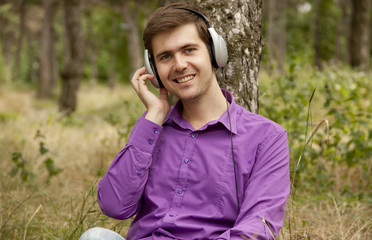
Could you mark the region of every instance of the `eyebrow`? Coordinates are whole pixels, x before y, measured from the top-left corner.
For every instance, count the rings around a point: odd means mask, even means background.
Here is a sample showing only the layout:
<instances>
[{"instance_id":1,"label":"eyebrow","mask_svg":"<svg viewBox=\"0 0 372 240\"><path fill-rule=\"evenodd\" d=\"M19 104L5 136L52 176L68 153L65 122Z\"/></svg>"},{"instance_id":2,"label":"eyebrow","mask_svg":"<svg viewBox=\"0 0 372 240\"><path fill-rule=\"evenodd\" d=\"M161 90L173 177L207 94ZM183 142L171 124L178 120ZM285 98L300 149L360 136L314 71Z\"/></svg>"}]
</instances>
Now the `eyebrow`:
<instances>
[{"instance_id":1,"label":"eyebrow","mask_svg":"<svg viewBox=\"0 0 372 240\"><path fill-rule=\"evenodd\" d=\"M195 43L189 43L191 44L186 44L182 46L175 50L176 51L189 48L192 47L199 47L199 44ZM155 59L159 59L160 57L164 55L170 54L175 51L164 51L162 52L161 52L155 56Z\"/></svg>"}]
</instances>

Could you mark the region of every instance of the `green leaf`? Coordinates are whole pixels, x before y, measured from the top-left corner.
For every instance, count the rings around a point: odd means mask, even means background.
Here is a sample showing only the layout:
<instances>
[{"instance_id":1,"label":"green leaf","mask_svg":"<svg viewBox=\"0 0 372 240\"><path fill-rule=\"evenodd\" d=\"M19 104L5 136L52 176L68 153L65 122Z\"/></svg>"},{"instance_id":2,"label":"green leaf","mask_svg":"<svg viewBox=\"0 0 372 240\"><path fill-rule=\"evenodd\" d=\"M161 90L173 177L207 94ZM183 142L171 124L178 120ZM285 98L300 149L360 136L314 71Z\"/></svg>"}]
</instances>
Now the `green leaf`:
<instances>
[{"instance_id":1,"label":"green leaf","mask_svg":"<svg viewBox=\"0 0 372 240\"><path fill-rule=\"evenodd\" d=\"M48 171L50 177L53 176L57 175L58 174L62 171L62 169L55 167L54 160L50 158L47 158L44 162L45 165Z\"/></svg>"},{"instance_id":2,"label":"green leaf","mask_svg":"<svg viewBox=\"0 0 372 240\"><path fill-rule=\"evenodd\" d=\"M42 155L43 155L48 152L50 151L46 148L45 149L44 142L40 142L40 146L39 151L41 154Z\"/></svg>"}]
</instances>

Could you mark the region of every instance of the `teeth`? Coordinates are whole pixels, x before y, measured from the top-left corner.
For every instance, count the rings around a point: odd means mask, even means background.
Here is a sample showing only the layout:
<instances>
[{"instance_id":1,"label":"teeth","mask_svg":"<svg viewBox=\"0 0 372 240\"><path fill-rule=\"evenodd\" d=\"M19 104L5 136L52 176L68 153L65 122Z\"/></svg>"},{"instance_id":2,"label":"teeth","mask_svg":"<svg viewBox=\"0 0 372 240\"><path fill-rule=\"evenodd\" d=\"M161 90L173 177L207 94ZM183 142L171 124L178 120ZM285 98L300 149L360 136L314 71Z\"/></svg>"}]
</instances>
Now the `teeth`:
<instances>
[{"instance_id":1,"label":"teeth","mask_svg":"<svg viewBox=\"0 0 372 240\"><path fill-rule=\"evenodd\" d=\"M190 75L190 76L185 77L177 80L178 83L183 83L188 81L194 78L194 75Z\"/></svg>"}]
</instances>

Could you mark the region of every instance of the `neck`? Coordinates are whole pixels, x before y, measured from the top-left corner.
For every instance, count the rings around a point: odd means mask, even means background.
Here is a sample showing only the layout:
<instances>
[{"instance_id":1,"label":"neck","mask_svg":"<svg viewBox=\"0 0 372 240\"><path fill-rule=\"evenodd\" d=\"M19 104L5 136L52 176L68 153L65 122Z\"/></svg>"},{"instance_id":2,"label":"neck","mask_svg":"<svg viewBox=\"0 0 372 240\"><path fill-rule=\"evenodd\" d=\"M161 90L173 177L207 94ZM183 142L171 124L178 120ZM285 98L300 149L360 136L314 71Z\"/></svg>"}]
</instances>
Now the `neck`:
<instances>
[{"instance_id":1,"label":"neck","mask_svg":"<svg viewBox=\"0 0 372 240\"><path fill-rule=\"evenodd\" d=\"M214 93L209 96L204 96L206 97L202 99L198 99L191 101L183 102L183 118L189 122L195 130L200 128L209 122L214 120L218 120L221 116L226 110L227 108L225 97L217 84L218 91L214 91Z\"/></svg>"}]
</instances>

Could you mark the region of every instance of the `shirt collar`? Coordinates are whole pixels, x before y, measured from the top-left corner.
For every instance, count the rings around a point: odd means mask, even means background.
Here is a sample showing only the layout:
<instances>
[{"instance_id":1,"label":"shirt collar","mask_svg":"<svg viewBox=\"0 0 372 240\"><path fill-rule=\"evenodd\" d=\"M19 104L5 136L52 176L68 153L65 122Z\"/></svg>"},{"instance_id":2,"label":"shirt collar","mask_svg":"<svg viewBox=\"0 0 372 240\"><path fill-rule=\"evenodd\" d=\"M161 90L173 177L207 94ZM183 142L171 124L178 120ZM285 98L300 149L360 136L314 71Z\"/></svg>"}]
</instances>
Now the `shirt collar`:
<instances>
[{"instance_id":1,"label":"shirt collar","mask_svg":"<svg viewBox=\"0 0 372 240\"><path fill-rule=\"evenodd\" d=\"M229 107L221 116L217 121L210 122L208 125L214 124L217 122L221 123L226 129L230 131L230 121L231 123L231 132L235 134L237 134L237 128L236 124L237 120L237 112L238 106L235 102L232 94L228 91L224 89L221 89L221 90L229 103L230 103ZM183 108L182 103L179 99L176 104L171 108L164 122L164 123L168 123L173 122L183 128L190 128L190 124L182 117L182 110Z\"/></svg>"}]
</instances>

